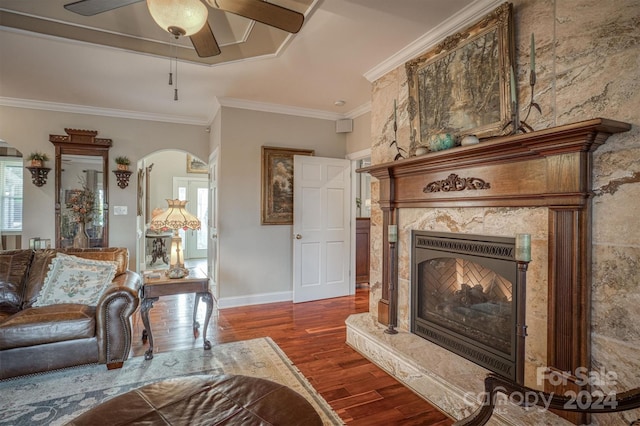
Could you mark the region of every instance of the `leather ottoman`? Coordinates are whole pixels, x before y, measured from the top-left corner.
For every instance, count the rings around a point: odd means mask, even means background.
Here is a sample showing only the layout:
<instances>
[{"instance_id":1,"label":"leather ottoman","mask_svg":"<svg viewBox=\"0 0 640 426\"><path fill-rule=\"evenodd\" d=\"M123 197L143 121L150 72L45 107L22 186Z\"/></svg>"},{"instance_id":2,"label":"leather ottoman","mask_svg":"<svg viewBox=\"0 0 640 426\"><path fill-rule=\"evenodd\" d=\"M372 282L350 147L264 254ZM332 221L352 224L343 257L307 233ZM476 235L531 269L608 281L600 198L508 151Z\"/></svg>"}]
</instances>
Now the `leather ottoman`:
<instances>
[{"instance_id":1,"label":"leather ottoman","mask_svg":"<svg viewBox=\"0 0 640 426\"><path fill-rule=\"evenodd\" d=\"M166 380L150 384L115 397L89 410L70 422L69 425L97 425L101 424L118 425L299 425L311 426L324 424L311 404L302 396L286 386L264 379L238 375L197 375Z\"/></svg>"}]
</instances>

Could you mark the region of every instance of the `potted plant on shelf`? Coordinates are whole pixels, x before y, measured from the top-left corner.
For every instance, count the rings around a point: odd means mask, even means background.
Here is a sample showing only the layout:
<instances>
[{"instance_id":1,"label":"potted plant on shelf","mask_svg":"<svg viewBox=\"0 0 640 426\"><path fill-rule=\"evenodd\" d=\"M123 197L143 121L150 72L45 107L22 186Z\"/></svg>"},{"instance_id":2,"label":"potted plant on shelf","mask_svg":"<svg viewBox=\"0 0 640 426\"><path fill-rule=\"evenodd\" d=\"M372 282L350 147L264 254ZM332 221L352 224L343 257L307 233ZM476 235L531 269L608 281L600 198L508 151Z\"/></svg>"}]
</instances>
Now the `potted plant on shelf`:
<instances>
[{"instance_id":1,"label":"potted plant on shelf","mask_svg":"<svg viewBox=\"0 0 640 426\"><path fill-rule=\"evenodd\" d=\"M128 157L124 156L118 156L114 159L117 165L118 170L127 170L129 169L130 161Z\"/></svg>"},{"instance_id":2,"label":"potted plant on shelf","mask_svg":"<svg viewBox=\"0 0 640 426\"><path fill-rule=\"evenodd\" d=\"M49 160L48 155L37 151L32 153L26 158L31 161L31 167L43 167L44 162Z\"/></svg>"}]
</instances>

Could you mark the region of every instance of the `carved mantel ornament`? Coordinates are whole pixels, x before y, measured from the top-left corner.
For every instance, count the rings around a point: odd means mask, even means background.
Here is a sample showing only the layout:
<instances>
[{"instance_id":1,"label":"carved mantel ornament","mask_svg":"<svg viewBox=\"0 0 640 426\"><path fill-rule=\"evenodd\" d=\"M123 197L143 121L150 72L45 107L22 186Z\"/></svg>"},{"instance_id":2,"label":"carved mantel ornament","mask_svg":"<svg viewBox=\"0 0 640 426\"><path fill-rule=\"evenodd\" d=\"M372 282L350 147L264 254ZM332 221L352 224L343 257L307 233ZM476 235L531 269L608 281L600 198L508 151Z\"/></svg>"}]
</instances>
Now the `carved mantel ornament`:
<instances>
[{"instance_id":1,"label":"carved mantel ornament","mask_svg":"<svg viewBox=\"0 0 640 426\"><path fill-rule=\"evenodd\" d=\"M444 191L442 192L457 191L490 189L490 183L485 181L482 179L473 177L465 178L460 177L456 174L450 174L447 179L431 182L422 189L426 193Z\"/></svg>"}]
</instances>

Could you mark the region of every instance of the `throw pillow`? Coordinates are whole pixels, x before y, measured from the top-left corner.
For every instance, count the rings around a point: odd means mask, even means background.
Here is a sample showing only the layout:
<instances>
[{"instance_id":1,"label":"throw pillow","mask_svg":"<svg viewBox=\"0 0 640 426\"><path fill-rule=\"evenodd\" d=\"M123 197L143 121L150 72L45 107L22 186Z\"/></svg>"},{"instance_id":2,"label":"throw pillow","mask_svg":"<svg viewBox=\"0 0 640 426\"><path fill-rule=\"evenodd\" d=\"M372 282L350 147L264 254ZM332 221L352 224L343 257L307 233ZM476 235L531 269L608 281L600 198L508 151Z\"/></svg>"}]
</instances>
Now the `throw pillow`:
<instances>
[{"instance_id":1,"label":"throw pillow","mask_svg":"<svg viewBox=\"0 0 640 426\"><path fill-rule=\"evenodd\" d=\"M103 293L113 281L118 263L110 261L98 261L59 253L52 261L37 300L32 306L46 306L55 304L72 303L95 306Z\"/></svg>"}]
</instances>

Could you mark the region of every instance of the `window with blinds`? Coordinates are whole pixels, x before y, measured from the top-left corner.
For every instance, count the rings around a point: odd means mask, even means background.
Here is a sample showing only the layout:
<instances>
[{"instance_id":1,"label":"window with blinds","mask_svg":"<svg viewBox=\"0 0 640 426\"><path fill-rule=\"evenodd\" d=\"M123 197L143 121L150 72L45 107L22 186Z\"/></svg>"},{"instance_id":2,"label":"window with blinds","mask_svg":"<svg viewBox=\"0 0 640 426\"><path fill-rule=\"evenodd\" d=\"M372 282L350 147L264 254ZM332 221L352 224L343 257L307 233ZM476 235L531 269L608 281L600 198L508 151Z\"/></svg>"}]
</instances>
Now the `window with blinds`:
<instances>
[{"instance_id":1,"label":"window with blinds","mask_svg":"<svg viewBox=\"0 0 640 426\"><path fill-rule=\"evenodd\" d=\"M23 164L21 158L16 158L0 157L0 232L20 232L22 228L23 183Z\"/></svg>"}]
</instances>

